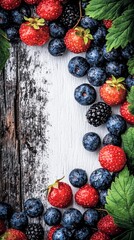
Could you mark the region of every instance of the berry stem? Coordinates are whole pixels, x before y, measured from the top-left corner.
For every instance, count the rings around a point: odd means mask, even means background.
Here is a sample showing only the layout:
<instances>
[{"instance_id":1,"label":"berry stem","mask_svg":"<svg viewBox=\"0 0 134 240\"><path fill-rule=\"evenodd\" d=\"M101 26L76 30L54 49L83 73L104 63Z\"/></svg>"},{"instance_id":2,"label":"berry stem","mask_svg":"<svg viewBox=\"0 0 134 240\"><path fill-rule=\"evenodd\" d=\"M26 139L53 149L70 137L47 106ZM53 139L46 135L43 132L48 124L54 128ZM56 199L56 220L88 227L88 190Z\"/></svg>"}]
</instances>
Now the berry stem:
<instances>
[{"instance_id":1,"label":"berry stem","mask_svg":"<svg viewBox=\"0 0 134 240\"><path fill-rule=\"evenodd\" d=\"M82 15L82 11L81 0L79 0L79 6L80 16L77 22L73 28L77 27L80 21L81 21Z\"/></svg>"},{"instance_id":2,"label":"berry stem","mask_svg":"<svg viewBox=\"0 0 134 240\"><path fill-rule=\"evenodd\" d=\"M96 208L97 211L103 211L108 213L109 212L105 209Z\"/></svg>"}]
</instances>

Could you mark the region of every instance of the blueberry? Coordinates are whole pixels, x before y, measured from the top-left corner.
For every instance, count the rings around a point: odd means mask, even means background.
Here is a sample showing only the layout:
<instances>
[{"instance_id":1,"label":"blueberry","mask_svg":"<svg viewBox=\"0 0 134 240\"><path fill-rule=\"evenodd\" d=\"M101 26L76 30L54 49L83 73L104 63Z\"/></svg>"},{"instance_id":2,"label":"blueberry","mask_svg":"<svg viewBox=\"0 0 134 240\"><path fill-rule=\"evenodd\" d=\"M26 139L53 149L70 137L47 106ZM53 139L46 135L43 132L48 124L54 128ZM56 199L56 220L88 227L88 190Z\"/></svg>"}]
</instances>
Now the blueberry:
<instances>
[{"instance_id":1,"label":"blueberry","mask_svg":"<svg viewBox=\"0 0 134 240\"><path fill-rule=\"evenodd\" d=\"M73 239L78 240L88 240L91 233L91 231L87 226L86 228L85 226L81 228L76 230L74 234Z\"/></svg>"},{"instance_id":2,"label":"blueberry","mask_svg":"<svg viewBox=\"0 0 134 240\"><path fill-rule=\"evenodd\" d=\"M11 26L7 28L6 27L5 31L7 35L7 37L10 41L12 43L18 42L20 40L19 35L19 30L18 26Z\"/></svg>"},{"instance_id":3,"label":"blueberry","mask_svg":"<svg viewBox=\"0 0 134 240\"><path fill-rule=\"evenodd\" d=\"M20 13L24 16L22 17L26 16L24 17L30 17L31 15L31 6L28 5L28 4L24 4L22 5L18 8Z\"/></svg>"},{"instance_id":4,"label":"blueberry","mask_svg":"<svg viewBox=\"0 0 134 240\"><path fill-rule=\"evenodd\" d=\"M12 216L10 220L10 226L15 229L21 230L25 229L25 228L28 224L28 219L25 213L23 212L15 212Z\"/></svg>"},{"instance_id":5,"label":"blueberry","mask_svg":"<svg viewBox=\"0 0 134 240\"><path fill-rule=\"evenodd\" d=\"M89 83L96 87L99 86L103 85L105 82L107 77L104 69L99 67L91 67L88 71L87 76Z\"/></svg>"},{"instance_id":6,"label":"blueberry","mask_svg":"<svg viewBox=\"0 0 134 240\"><path fill-rule=\"evenodd\" d=\"M47 209L44 215L44 220L47 225L51 226L58 225L60 223L61 219L61 214L60 210L59 210L56 208L51 207Z\"/></svg>"},{"instance_id":7,"label":"blueberry","mask_svg":"<svg viewBox=\"0 0 134 240\"><path fill-rule=\"evenodd\" d=\"M131 58L134 53L134 46L132 44L128 44L123 50L122 48L122 54L123 58L125 58L127 60Z\"/></svg>"},{"instance_id":8,"label":"blueberry","mask_svg":"<svg viewBox=\"0 0 134 240\"><path fill-rule=\"evenodd\" d=\"M84 77L82 76L86 75L88 68L89 70L89 65L86 60L86 59L80 56L76 57L74 57L70 60L68 65L68 69L71 74L76 77Z\"/></svg>"},{"instance_id":9,"label":"blueberry","mask_svg":"<svg viewBox=\"0 0 134 240\"><path fill-rule=\"evenodd\" d=\"M51 22L49 26L50 32L51 37L56 38L63 38L65 35L66 31L64 27L60 24L55 22Z\"/></svg>"},{"instance_id":10,"label":"blueberry","mask_svg":"<svg viewBox=\"0 0 134 240\"><path fill-rule=\"evenodd\" d=\"M104 190L102 189L107 189L110 185L112 181L112 177L109 171L105 169L101 168L97 169L91 173L90 178L90 182L93 187L97 189Z\"/></svg>"},{"instance_id":11,"label":"blueberry","mask_svg":"<svg viewBox=\"0 0 134 240\"><path fill-rule=\"evenodd\" d=\"M52 39L49 43L48 48L49 53L54 56L62 56L64 53L66 49L66 47L63 39L62 39L54 38L56 39Z\"/></svg>"},{"instance_id":12,"label":"blueberry","mask_svg":"<svg viewBox=\"0 0 134 240\"><path fill-rule=\"evenodd\" d=\"M8 25L10 21L9 14L6 10L2 9L0 9L0 28L6 27Z\"/></svg>"},{"instance_id":13,"label":"blueberry","mask_svg":"<svg viewBox=\"0 0 134 240\"><path fill-rule=\"evenodd\" d=\"M106 203L106 199L108 192L108 190L101 190L100 193L100 203L103 205L107 204Z\"/></svg>"},{"instance_id":14,"label":"blueberry","mask_svg":"<svg viewBox=\"0 0 134 240\"><path fill-rule=\"evenodd\" d=\"M12 22L18 24L22 24L23 20L24 22L24 16L18 11L20 10L14 10L11 12Z\"/></svg>"},{"instance_id":15,"label":"blueberry","mask_svg":"<svg viewBox=\"0 0 134 240\"><path fill-rule=\"evenodd\" d=\"M95 102L96 98L96 91L91 85L87 84L83 84L79 86L75 89L74 95L75 99L79 104L84 105L89 105Z\"/></svg>"},{"instance_id":16,"label":"blueberry","mask_svg":"<svg viewBox=\"0 0 134 240\"><path fill-rule=\"evenodd\" d=\"M96 46L97 47L91 48L86 52L86 58L87 62L91 65L89 66L96 66L102 64L103 60L102 49Z\"/></svg>"},{"instance_id":17,"label":"blueberry","mask_svg":"<svg viewBox=\"0 0 134 240\"><path fill-rule=\"evenodd\" d=\"M63 213L62 220L62 225L68 229L70 229L70 230L77 227L81 224L82 219L82 215L80 211L74 208L70 208L68 209Z\"/></svg>"},{"instance_id":18,"label":"blueberry","mask_svg":"<svg viewBox=\"0 0 134 240\"><path fill-rule=\"evenodd\" d=\"M93 34L94 44L100 46L102 46L105 42L107 31L105 27L103 26L99 26L101 27L98 27L97 31Z\"/></svg>"},{"instance_id":19,"label":"blueberry","mask_svg":"<svg viewBox=\"0 0 134 240\"><path fill-rule=\"evenodd\" d=\"M70 231L67 229L63 227L61 227L61 228L56 230L53 234L52 239L55 240L70 240L72 235L71 231Z\"/></svg>"},{"instance_id":20,"label":"blueberry","mask_svg":"<svg viewBox=\"0 0 134 240\"><path fill-rule=\"evenodd\" d=\"M103 145L105 146L111 144L117 146L121 146L121 137L119 136L114 135L110 133L109 133L106 135L105 136L103 139Z\"/></svg>"},{"instance_id":21,"label":"blueberry","mask_svg":"<svg viewBox=\"0 0 134 240\"><path fill-rule=\"evenodd\" d=\"M88 132L90 133L86 133L83 138L83 145L86 150L91 151L95 151L100 147L101 141L99 135L93 132Z\"/></svg>"},{"instance_id":22,"label":"blueberry","mask_svg":"<svg viewBox=\"0 0 134 240\"><path fill-rule=\"evenodd\" d=\"M83 0L81 4L82 6L83 11L89 3L89 1L84 1L83 3Z\"/></svg>"},{"instance_id":23,"label":"blueberry","mask_svg":"<svg viewBox=\"0 0 134 240\"><path fill-rule=\"evenodd\" d=\"M112 61L116 60L119 56L120 52L119 54L119 50L115 49L111 50L112 51L107 52L106 47L106 45L104 45L103 50L103 54L104 58L108 61Z\"/></svg>"},{"instance_id":24,"label":"blueberry","mask_svg":"<svg viewBox=\"0 0 134 240\"><path fill-rule=\"evenodd\" d=\"M86 184L87 182L87 176L86 171L82 170L84 169L79 169L77 168L73 170L72 170L69 175L69 180L71 184L75 187L79 187L79 188Z\"/></svg>"},{"instance_id":25,"label":"blueberry","mask_svg":"<svg viewBox=\"0 0 134 240\"><path fill-rule=\"evenodd\" d=\"M27 215L32 218L37 217L42 215L44 208L42 202L41 203L40 199L33 198L26 200L26 202L24 204L24 209Z\"/></svg>"},{"instance_id":26,"label":"blueberry","mask_svg":"<svg viewBox=\"0 0 134 240\"><path fill-rule=\"evenodd\" d=\"M134 76L129 75L125 80L125 83L128 90L130 90L131 87L134 86Z\"/></svg>"},{"instance_id":27,"label":"blueberry","mask_svg":"<svg viewBox=\"0 0 134 240\"><path fill-rule=\"evenodd\" d=\"M114 75L116 77L121 77L125 75L126 71L126 66L122 63L117 62L113 61L114 62L110 62L106 63L106 72L109 76Z\"/></svg>"},{"instance_id":28,"label":"blueberry","mask_svg":"<svg viewBox=\"0 0 134 240\"><path fill-rule=\"evenodd\" d=\"M115 114L111 116L108 120L106 124L106 126L109 132L114 135L118 136L125 132L127 127L126 123L122 116L118 115L119 114Z\"/></svg>"},{"instance_id":29,"label":"blueberry","mask_svg":"<svg viewBox=\"0 0 134 240\"><path fill-rule=\"evenodd\" d=\"M0 202L0 219L5 220L9 219L12 214L13 210L10 204L4 202Z\"/></svg>"},{"instance_id":30,"label":"blueberry","mask_svg":"<svg viewBox=\"0 0 134 240\"><path fill-rule=\"evenodd\" d=\"M98 21L90 17L86 16L85 16L83 17L82 18L80 24L83 28L88 29L89 27L90 30L94 30L95 31L98 26Z\"/></svg>"},{"instance_id":31,"label":"blueberry","mask_svg":"<svg viewBox=\"0 0 134 240\"><path fill-rule=\"evenodd\" d=\"M87 225L92 227L95 226L98 221L99 217L99 215L97 211L97 210L91 208L87 208L89 209L85 211L83 215L84 223Z\"/></svg>"},{"instance_id":32,"label":"blueberry","mask_svg":"<svg viewBox=\"0 0 134 240\"><path fill-rule=\"evenodd\" d=\"M31 15L31 10L29 6L28 5L24 5L16 9L11 11L11 18L12 22L19 25L21 24L25 21L24 18L25 17L30 17Z\"/></svg>"}]
</instances>

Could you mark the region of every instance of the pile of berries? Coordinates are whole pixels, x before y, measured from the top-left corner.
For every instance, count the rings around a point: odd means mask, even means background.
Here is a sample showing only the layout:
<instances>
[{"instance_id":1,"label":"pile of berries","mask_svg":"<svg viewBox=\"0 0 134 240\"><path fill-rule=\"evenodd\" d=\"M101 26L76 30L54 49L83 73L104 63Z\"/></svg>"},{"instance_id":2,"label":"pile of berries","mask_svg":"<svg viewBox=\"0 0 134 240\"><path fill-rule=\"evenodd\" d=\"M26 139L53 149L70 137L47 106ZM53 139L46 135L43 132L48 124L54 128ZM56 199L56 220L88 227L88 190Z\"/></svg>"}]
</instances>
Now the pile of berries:
<instances>
[{"instance_id":1,"label":"pile of berries","mask_svg":"<svg viewBox=\"0 0 134 240\"><path fill-rule=\"evenodd\" d=\"M4 202L0 202L0 236L2 240L43 240L46 235L41 224L39 223L29 223L29 218L33 219L39 217L43 217L45 224L49 226L50 228L47 234L47 240L95 240L110 240L112 236L118 235L122 230L114 222L113 218L105 211L104 206L106 203L106 198L108 190L116 175L110 173L106 168L99 168L92 172L89 178L85 170L76 168L71 171L69 175L69 181L73 187L77 188L74 198L77 205L87 208L83 213L76 208L71 207L73 199L73 192L70 185L58 179L54 184L49 186L47 196L48 202L52 206L44 210L43 204L40 199L32 198L25 201L24 206L24 210L21 212L14 212L10 204ZM103 165L107 161L103 159ZM100 155L100 159L102 159L102 152ZM60 211L64 208L64 211Z\"/></svg>"},{"instance_id":2,"label":"pile of berries","mask_svg":"<svg viewBox=\"0 0 134 240\"><path fill-rule=\"evenodd\" d=\"M58 180L54 184L49 187L48 192L48 201L52 206L47 209L44 214L44 221L50 228L47 235L47 240L90 240L109 240L123 231L122 229L117 226L114 222L113 218L105 211L104 206L106 203L106 199L107 193L112 181L116 177L107 170L103 168L99 168L92 172L88 180L87 174L85 170L76 168L71 171L69 175L69 181L73 187L78 188L74 196L74 200L76 204L84 208L88 208L82 213L79 209L68 206L72 204L73 196L72 190L69 184ZM68 208L61 211L62 208Z\"/></svg>"},{"instance_id":3,"label":"pile of berries","mask_svg":"<svg viewBox=\"0 0 134 240\"><path fill-rule=\"evenodd\" d=\"M0 202L0 239L5 240L43 240L44 238L44 230L41 224L39 223L30 223L30 218L33 219L39 217L43 214L44 210L44 207L40 199L34 198L32 198L27 200L24 204L24 210L20 212L15 212L11 205L7 203L3 202Z\"/></svg>"}]
</instances>

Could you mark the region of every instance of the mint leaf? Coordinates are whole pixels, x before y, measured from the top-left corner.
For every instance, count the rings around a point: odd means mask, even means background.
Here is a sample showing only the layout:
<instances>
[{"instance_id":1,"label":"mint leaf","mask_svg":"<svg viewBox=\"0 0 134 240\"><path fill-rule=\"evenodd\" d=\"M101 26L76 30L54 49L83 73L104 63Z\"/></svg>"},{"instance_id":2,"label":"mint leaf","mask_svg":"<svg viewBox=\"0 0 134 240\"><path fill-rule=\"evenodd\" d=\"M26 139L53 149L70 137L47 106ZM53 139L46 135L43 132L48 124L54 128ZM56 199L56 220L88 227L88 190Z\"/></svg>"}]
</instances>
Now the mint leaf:
<instances>
[{"instance_id":1,"label":"mint leaf","mask_svg":"<svg viewBox=\"0 0 134 240\"><path fill-rule=\"evenodd\" d=\"M134 75L134 55L133 57L129 59L127 64L128 68L128 70L129 74Z\"/></svg>"},{"instance_id":2,"label":"mint leaf","mask_svg":"<svg viewBox=\"0 0 134 240\"><path fill-rule=\"evenodd\" d=\"M0 29L0 70L2 70L6 62L9 57L10 53L9 52L10 45L7 39L7 37L5 33Z\"/></svg>"},{"instance_id":3,"label":"mint leaf","mask_svg":"<svg viewBox=\"0 0 134 240\"><path fill-rule=\"evenodd\" d=\"M122 136L122 145L124 146L122 146L126 154L130 165L133 166L134 166L134 128L132 127L130 127Z\"/></svg>"},{"instance_id":4,"label":"mint leaf","mask_svg":"<svg viewBox=\"0 0 134 240\"><path fill-rule=\"evenodd\" d=\"M120 227L124 228L125 229L130 229L134 228L134 177L131 175L130 174L127 167L124 170L119 173L118 177L115 178L115 182L112 183L111 187L112 188L108 190L108 195L106 198L107 203L105 206L106 209L109 213L114 219L115 223Z\"/></svg>"},{"instance_id":5,"label":"mint leaf","mask_svg":"<svg viewBox=\"0 0 134 240\"><path fill-rule=\"evenodd\" d=\"M134 7L133 9L127 10L119 17L113 21L112 27L108 30L109 32L106 37L107 41L106 46L107 44L107 51L111 51L114 47L115 49L121 46L122 48L126 47L126 45L130 42L134 40L133 27L134 29Z\"/></svg>"},{"instance_id":6,"label":"mint leaf","mask_svg":"<svg viewBox=\"0 0 134 240\"><path fill-rule=\"evenodd\" d=\"M131 2L132 4L132 0L129 0L124 3L124 1L122 0L91 0L87 6L86 9L86 15L99 20L106 19L110 19L112 20L120 16L125 9L127 5L128 7Z\"/></svg>"},{"instance_id":7,"label":"mint leaf","mask_svg":"<svg viewBox=\"0 0 134 240\"><path fill-rule=\"evenodd\" d=\"M134 240L134 229L130 230L132 231L126 231L118 236L112 239L115 240Z\"/></svg>"}]
</instances>

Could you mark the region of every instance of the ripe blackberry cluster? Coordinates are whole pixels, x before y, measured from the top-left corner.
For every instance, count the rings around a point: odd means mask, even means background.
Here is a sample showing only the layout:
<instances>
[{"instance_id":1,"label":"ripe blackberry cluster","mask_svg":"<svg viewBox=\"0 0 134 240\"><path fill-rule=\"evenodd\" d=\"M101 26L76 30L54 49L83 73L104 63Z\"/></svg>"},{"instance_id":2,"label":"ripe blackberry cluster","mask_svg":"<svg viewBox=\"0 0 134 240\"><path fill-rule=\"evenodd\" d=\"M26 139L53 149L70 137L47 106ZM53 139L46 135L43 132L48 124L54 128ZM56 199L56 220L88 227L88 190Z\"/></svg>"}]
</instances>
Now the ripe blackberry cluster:
<instances>
[{"instance_id":1,"label":"ripe blackberry cluster","mask_svg":"<svg viewBox=\"0 0 134 240\"><path fill-rule=\"evenodd\" d=\"M94 104L93 104L88 111L86 115L87 119L89 123L90 124L96 127L100 126L101 124L106 123L106 122L110 116L112 112L111 109L112 108L105 103L103 102L99 102Z\"/></svg>"},{"instance_id":2,"label":"ripe blackberry cluster","mask_svg":"<svg viewBox=\"0 0 134 240\"><path fill-rule=\"evenodd\" d=\"M74 27L78 20L80 16L80 13L78 4L67 3L69 4L65 5L63 12L60 18L59 19L60 23L67 29L69 29L73 27Z\"/></svg>"},{"instance_id":3,"label":"ripe blackberry cluster","mask_svg":"<svg viewBox=\"0 0 134 240\"><path fill-rule=\"evenodd\" d=\"M28 239L29 240L43 240L44 236L44 230L42 226L40 225L42 224L36 223L32 223L28 225L26 229L26 235Z\"/></svg>"}]
</instances>

